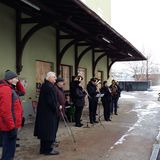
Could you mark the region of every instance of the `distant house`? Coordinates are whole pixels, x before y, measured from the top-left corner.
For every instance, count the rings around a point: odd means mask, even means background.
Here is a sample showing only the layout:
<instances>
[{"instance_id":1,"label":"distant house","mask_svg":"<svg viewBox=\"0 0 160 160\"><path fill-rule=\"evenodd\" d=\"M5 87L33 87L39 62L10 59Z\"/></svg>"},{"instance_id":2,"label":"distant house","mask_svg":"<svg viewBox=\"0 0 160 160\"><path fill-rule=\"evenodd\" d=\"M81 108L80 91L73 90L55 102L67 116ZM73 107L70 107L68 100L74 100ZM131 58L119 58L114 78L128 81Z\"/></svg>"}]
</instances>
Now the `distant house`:
<instances>
[{"instance_id":1,"label":"distant house","mask_svg":"<svg viewBox=\"0 0 160 160\"><path fill-rule=\"evenodd\" d=\"M148 80L152 82L150 83L153 85L159 85L160 83L160 74L148 74ZM140 74L135 76L134 76L136 80L141 80L139 81L147 80L146 74Z\"/></svg>"}]
</instances>

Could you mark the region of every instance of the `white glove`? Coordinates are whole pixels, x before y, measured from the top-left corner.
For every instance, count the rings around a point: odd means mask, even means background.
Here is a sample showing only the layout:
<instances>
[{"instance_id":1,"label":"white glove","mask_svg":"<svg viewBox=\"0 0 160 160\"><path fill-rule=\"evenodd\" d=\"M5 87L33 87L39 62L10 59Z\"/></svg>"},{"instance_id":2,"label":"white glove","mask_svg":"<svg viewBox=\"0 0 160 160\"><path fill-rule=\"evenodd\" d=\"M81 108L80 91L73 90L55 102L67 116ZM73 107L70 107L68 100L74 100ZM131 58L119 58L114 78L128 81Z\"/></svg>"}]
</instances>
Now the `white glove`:
<instances>
[{"instance_id":1,"label":"white glove","mask_svg":"<svg viewBox=\"0 0 160 160\"><path fill-rule=\"evenodd\" d=\"M62 110L62 105L61 106L60 104L59 109Z\"/></svg>"}]
</instances>

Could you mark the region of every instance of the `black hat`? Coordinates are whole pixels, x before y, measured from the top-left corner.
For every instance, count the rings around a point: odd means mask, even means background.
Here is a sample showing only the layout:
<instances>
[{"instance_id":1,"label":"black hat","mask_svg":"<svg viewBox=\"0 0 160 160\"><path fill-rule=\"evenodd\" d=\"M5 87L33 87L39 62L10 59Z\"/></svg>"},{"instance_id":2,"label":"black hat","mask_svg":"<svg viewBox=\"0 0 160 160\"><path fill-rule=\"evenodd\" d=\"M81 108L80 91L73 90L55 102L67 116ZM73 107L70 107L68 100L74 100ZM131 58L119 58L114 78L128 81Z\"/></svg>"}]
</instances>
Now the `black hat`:
<instances>
[{"instance_id":1,"label":"black hat","mask_svg":"<svg viewBox=\"0 0 160 160\"><path fill-rule=\"evenodd\" d=\"M61 77L58 77L56 81L58 83L59 82L63 82L65 80Z\"/></svg>"},{"instance_id":2,"label":"black hat","mask_svg":"<svg viewBox=\"0 0 160 160\"><path fill-rule=\"evenodd\" d=\"M95 79L94 77L90 79L90 81L95 82L96 82L96 77Z\"/></svg>"},{"instance_id":3,"label":"black hat","mask_svg":"<svg viewBox=\"0 0 160 160\"><path fill-rule=\"evenodd\" d=\"M13 79L14 78L19 76L14 72L9 70L8 70L4 72L6 73L5 74L4 79L7 80Z\"/></svg>"}]
</instances>

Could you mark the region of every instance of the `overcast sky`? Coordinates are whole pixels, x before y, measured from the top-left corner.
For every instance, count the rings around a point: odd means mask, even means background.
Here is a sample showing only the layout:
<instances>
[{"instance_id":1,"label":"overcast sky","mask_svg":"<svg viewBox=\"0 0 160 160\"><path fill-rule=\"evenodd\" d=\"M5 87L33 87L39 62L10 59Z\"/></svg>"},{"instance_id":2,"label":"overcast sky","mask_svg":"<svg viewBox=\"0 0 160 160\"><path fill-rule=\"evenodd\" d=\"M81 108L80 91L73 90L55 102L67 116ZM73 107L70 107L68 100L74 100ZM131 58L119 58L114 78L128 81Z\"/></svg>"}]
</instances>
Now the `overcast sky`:
<instances>
[{"instance_id":1,"label":"overcast sky","mask_svg":"<svg viewBox=\"0 0 160 160\"><path fill-rule=\"evenodd\" d=\"M144 50L148 53L152 54L152 58L153 57L155 62L160 64L160 0L111 0L111 24L117 31L131 42L136 48L142 52Z\"/></svg>"}]
</instances>

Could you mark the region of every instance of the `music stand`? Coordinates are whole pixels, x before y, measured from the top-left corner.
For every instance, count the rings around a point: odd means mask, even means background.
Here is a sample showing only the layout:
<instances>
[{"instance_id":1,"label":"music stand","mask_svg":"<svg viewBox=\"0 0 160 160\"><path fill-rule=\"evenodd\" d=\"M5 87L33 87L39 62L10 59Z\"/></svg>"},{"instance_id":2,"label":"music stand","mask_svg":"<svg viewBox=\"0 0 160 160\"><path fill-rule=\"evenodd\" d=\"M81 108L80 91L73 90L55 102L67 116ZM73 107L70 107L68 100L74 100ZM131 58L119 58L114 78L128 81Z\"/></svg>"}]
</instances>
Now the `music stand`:
<instances>
[{"instance_id":1,"label":"music stand","mask_svg":"<svg viewBox=\"0 0 160 160\"><path fill-rule=\"evenodd\" d=\"M99 93L95 96L98 98L101 98L105 95L103 94Z\"/></svg>"},{"instance_id":2,"label":"music stand","mask_svg":"<svg viewBox=\"0 0 160 160\"><path fill-rule=\"evenodd\" d=\"M100 106L100 98L101 98L105 95L100 93L99 93L95 96L98 98L98 107L99 105L98 110L98 120L102 126L104 128L105 128L101 121L100 108L101 104Z\"/></svg>"}]
</instances>

